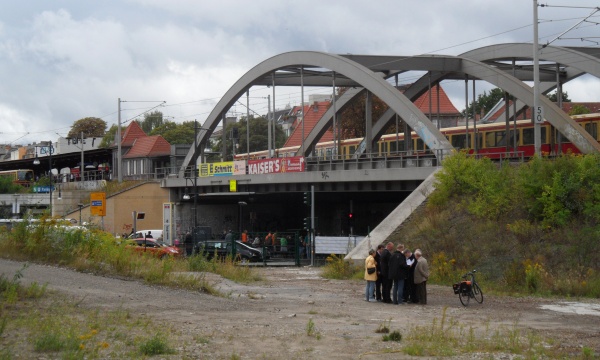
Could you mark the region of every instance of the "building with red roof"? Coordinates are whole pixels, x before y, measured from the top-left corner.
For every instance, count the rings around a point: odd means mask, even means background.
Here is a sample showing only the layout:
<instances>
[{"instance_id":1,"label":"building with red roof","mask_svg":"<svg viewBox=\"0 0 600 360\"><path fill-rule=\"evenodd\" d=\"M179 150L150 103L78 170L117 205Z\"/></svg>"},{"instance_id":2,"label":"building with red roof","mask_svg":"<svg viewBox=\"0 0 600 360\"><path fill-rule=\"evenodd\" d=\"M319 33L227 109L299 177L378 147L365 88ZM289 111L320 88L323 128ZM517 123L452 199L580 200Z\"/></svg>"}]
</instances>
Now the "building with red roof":
<instances>
[{"instance_id":1,"label":"building with red roof","mask_svg":"<svg viewBox=\"0 0 600 360\"><path fill-rule=\"evenodd\" d=\"M304 137L306 138L310 132L325 113L330 105L330 101L316 101L311 104L312 105L304 106L303 116L296 116L296 119L292 125L293 129L284 146L285 147L300 146L303 140L302 135L304 125ZM333 140L333 134L329 129L322 137L320 141L324 142ZM295 107L297 115L299 114L300 107Z\"/></svg>"},{"instance_id":2,"label":"building with red roof","mask_svg":"<svg viewBox=\"0 0 600 360\"><path fill-rule=\"evenodd\" d=\"M300 146L302 142L302 123L304 120L304 136L306 137L328 109L331 104L331 101L316 101L308 105L304 105L304 114L302 114L302 107L298 106L293 107L288 115L283 120L290 123L286 126L292 131L283 147ZM456 126L458 121L461 119L461 114L452 103L442 87L433 86L431 90L431 110L430 107L430 97L429 92L426 92L417 99L414 103L418 108L436 124L439 115L440 127L449 127ZM327 130L319 141L324 142L333 141L333 134L331 130ZM399 91L404 92L409 85L398 87ZM439 90L439 101L438 98L438 88Z\"/></svg>"},{"instance_id":3,"label":"building with red roof","mask_svg":"<svg viewBox=\"0 0 600 360\"><path fill-rule=\"evenodd\" d=\"M171 158L172 148L171 144L160 135L152 136L148 136L143 130L137 121L132 121L125 130L122 136L121 146L122 154L122 166L123 178L134 179L142 178L147 178L148 174L155 174L160 169L165 169L170 167L172 159ZM116 164L117 147L115 147L114 160Z\"/></svg>"},{"instance_id":4,"label":"building with red roof","mask_svg":"<svg viewBox=\"0 0 600 360\"><path fill-rule=\"evenodd\" d=\"M439 117L440 128L456 126L458 121L461 119L461 114L452 103L445 91L441 86L433 86L430 91L426 92L413 102L436 126ZM399 87L399 91L403 92L407 89L409 85Z\"/></svg>"}]
</instances>

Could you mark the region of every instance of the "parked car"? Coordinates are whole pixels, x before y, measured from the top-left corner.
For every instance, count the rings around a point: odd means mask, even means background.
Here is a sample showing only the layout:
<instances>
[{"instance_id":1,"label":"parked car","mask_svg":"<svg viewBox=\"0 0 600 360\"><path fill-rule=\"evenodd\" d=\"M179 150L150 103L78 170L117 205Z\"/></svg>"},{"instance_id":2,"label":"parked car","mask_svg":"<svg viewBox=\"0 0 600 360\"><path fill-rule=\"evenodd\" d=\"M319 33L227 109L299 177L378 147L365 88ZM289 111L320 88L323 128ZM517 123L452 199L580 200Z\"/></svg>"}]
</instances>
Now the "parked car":
<instances>
[{"instance_id":1,"label":"parked car","mask_svg":"<svg viewBox=\"0 0 600 360\"><path fill-rule=\"evenodd\" d=\"M231 245L231 241L219 240L198 241L195 251L195 253L204 255L208 259L212 259L215 254L221 259L232 254ZM239 256L242 261L257 262L263 261L263 256L262 249L253 248L245 244L240 241L236 241L236 257Z\"/></svg>"},{"instance_id":2,"label":"parked car","mask_svg":"<svg viewBox=\"0 0 600 360\"><path fill-rule=\"evenodd\" d=\"M136 238L138 239L127 240L126 246L141 254L146 253L152 254L158 258L163 259L169 256L177 257L182 255L181 250L176 247L168 245L160 241L153 239L145 238Z\"/></svg>"},{"instance_id":3,"label":"parked car","mask_svg":"<svg viewBox=\"0 0 600 360\"><path fill-rule=\"evenodd\" d=\"M163 240L163 230L161 229L151 229L147 230L139 230L127 236L128 239L132 239L145 238L143 237L154 239L161 241Z\"/></svg>"}]
</instances>

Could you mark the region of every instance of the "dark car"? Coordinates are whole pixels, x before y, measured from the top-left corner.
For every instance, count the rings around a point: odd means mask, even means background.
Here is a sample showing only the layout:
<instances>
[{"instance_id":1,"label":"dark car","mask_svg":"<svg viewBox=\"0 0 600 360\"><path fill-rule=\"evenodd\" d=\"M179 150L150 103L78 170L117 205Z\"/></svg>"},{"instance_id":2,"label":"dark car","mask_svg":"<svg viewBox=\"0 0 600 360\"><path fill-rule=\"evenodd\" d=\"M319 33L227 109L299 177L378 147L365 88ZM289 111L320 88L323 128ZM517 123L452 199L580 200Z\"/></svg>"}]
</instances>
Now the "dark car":
<instances>
[{"instance_id":1,"label":"dark car","mask_svg":"<svg viewBox=\"0 0 600 360\"><path fill-rule=\"evenodd\" d=\"M231 241L219 240L208 240L197 242L196 253L203 254L208 259L212 259L215 254L221 259L232 254L231 248L232 244ZM253 248L245 244L240 241L236 241L236 257L239 257L243 261L256 262L263 261L262 249Z\"/></svg>"}]
</instances>

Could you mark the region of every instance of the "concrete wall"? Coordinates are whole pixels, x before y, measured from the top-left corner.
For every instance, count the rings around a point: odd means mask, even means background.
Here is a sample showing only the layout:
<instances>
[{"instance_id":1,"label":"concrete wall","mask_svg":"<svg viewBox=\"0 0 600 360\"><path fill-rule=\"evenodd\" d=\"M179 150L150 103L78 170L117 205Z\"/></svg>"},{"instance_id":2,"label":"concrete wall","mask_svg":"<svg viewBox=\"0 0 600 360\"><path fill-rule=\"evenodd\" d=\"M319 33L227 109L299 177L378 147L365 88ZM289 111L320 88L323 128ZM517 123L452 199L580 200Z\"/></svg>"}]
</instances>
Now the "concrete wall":
<instances>
[{"instance_id":1,"label":"concrete wall","mask_svg":"<svg viewBox=\"0 0 600 360\"><path fill-rule=\"evenodd\" d=\"M123 192L117 194L106 199L106 215L104 218L104 230L114 234L130 233L133 226L133 222L132 211L145 212L145 219L136 221L138 230L145 229L163 229L163 203L169 202L169 190L161 188L158 183L145 183ZM89 198L89 192L88 192L86 204L82 209L81 213L83 222L88 222L100 225L102 221L101 217L90 215ZM79 208L77 207L73 211L65 213L63 217L72 218L79 220Z\"/></svg>"}]
</instances>

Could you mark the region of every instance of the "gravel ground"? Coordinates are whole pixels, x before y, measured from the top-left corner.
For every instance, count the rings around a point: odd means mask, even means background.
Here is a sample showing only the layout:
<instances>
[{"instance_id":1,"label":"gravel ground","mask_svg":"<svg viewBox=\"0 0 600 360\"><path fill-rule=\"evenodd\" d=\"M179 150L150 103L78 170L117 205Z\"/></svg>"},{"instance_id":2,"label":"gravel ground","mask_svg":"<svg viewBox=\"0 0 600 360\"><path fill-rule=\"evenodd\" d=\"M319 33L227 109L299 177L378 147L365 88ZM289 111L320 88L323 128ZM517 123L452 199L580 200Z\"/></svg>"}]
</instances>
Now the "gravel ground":
<instances>
[{"instance_id":1,"label":"gravel ground","mask_svg":"<svg viewBox=\"0 0 600 360\"><path fill-rule=\"evenodd\" d=\"M410 358L399 351L406 342L383 342L375 330L386 321L390 321L390 328L401 332L405 338L413 326L431 326L436 318L439 323L445 309L447 317L483 332L498 328L532 330L575 354L580 354L583 345L600 354L600 300L581 301L524 297L506 297L486 296L483 304L474 304L464 308L450 287L428 286L428 305L394 305L364 302L364 281L327 280L320 277L318 269L308 267L298 268L257 268L266 280L244 286L211 274L206 275L227 297L218 297L200 293L146 285L138 281L105 277L81 273L58 267L32 264L24 271L23 284L35 281L78 301L81 306L104 309L128 309L131 313L152 317L156 324L168 324L177 330L177 353L168 358L207 359L230 359L237 354L242 359L387 359ZM23 265L19 262L0 260L0 272L11 277ZM489 357L489 355L474 353L459 358L471 359ZM314 336L307 336L307 323L314 323ZM494 354L494 358L513 358L508 355ZM209 342L197 342L200 337Z\"/></svg>"}]
</instances>

